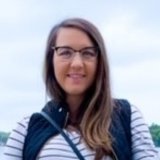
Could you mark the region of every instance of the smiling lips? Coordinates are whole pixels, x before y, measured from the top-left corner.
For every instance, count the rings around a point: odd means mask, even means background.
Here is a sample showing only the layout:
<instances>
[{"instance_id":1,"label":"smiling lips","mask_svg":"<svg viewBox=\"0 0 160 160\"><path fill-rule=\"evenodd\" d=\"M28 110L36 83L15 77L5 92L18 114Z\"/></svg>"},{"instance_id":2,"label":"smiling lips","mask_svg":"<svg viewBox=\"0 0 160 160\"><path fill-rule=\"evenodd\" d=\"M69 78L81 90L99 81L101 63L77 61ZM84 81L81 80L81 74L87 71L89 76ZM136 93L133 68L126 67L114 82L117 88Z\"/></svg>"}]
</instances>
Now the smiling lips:
<instances>
[{"instance_id":1,"label":"smiling lips","mask_svg":"<svg viewBox=\"0 0 160 160\"><path fill-rule=\"evenodd\" d=\"M72 74L67 74L67 77L71 78L73 81L78 82L86 76L84 74L74 73L70 73Z\"/></svg>"}]
</instances>

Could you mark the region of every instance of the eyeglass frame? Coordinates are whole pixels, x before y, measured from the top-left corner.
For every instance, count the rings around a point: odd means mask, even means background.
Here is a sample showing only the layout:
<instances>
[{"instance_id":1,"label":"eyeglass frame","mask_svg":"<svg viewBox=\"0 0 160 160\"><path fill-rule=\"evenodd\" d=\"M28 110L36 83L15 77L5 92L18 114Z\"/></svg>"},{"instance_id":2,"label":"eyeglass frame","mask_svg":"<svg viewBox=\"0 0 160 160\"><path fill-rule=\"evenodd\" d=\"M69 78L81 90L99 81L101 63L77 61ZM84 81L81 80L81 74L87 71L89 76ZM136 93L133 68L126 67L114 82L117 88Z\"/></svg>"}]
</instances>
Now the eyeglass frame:
<instances>
[{"instance_id":1,"label":"eyeglass frame","mask_svg":"<svg viewBox=\"0 0 160 160\"><path fill-rule=\"evenodd\" d=\"M83 51L86 49L94 49L95 51L95 55L96 53L95 57L92 57L96 59L98 56L99 52L99 48L96 46L91 46L85 47L79 50L73 49L72 47L68 46L52 46L51 49L53 49L57 54L57 50L60 48L66 48L67 50L67 48L71 50L72 52L73 50L73 55L69 56L71 57L65 58L62 60L71 60L75 57L76 53L75 55L76 52L80 54L81 59L88 61L92 61L92 60L88 58L88 60L86 57L86 60L84 56L83 58L82 50Z\"/></svg>"}]
</instances>

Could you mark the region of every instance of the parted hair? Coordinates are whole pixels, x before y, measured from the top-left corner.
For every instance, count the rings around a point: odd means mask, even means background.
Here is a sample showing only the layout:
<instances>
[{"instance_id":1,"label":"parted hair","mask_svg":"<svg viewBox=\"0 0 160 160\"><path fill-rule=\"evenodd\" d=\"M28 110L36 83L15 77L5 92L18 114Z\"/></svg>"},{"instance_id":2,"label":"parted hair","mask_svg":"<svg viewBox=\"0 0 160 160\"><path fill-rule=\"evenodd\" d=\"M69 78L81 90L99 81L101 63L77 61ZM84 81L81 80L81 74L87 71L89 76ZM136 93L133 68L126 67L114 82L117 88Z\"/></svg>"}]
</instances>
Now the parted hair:
<instances>
[{"instance_id":1,"label":"parted hair","mask_svg":"<svg viewBox=\"0 0 160 160\"><path fill-rule=\"evenodd\" d=\"M44 80L47 92L51 99L55 99L59 101L65 101L65 93L58 83L55 77L53 65L53 57L54 53L51 47L55 46L58 33L61 28L75 28L80 30L87 34L95 46L98 47L98 55L97 60L98 58L97 69L95 79L92 85L87 91L88 92L82 103L79 110L80 128L81 133L86 143L90 148L96 152L95 160L101 159L105 155L111 155L112 151L111 142L111 137L109 132L109 128L111 121L111 116L113 108L112 100L111 95L110 83L109 64L104 42L104 41L97 27L87 20L80 18L70 18L66 19L53 27L49 35L45 54L44 69Z\"/></svg>"}]
</instances>

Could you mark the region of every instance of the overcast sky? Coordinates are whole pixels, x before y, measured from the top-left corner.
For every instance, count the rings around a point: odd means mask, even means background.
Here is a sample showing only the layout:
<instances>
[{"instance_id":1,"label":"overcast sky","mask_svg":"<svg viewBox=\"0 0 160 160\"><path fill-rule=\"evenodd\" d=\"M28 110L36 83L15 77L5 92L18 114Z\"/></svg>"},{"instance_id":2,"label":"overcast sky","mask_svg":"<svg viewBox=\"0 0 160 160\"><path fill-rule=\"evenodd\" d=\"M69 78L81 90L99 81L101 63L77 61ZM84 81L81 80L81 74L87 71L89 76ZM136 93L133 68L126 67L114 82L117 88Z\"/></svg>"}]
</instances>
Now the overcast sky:
<instances>
[{"instance_id":1,"label":"overcast sky","mask_svg":"<svg viewBox=\"0 0 160 160\"><path fill-rule=\"evenodd\" d=\"M0 120L0 130L9 131L15 126L17 121L21 120L24 116L36 111L40 111L46 102L44 86L42 76L43 61L46 42L49 32L54 25L64 19L70 17L80 17L88 19L96 25L100 30L105 40L110 62L112 86L113 97L115 97L128 99L131 103L135 105L139 108L148 124L155 123L160 124L160 66L160 0L153 0L115 1L103 0L99 1L87 0L88 1L62 0L57 1L51 0L42 1L30 0L26 1L18 0L0 0L0 86L0 109L1 113Z\"/></svg>"}]
</instances>

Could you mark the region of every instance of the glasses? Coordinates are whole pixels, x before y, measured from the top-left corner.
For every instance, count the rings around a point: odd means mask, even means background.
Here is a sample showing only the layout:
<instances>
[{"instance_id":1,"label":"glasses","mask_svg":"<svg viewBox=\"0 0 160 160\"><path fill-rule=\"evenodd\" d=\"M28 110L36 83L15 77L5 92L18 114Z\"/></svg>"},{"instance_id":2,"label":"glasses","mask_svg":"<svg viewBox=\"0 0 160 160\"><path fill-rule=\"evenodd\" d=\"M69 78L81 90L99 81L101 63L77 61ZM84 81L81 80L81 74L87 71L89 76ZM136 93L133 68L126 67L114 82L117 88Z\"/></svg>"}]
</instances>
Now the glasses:
<instances>
[{"instance_id":1,"label":"glasses","mask_svg":"<svg viewBox=\"0 0 160 160\"><path fill-rule=\"evenodd\" d=\"M88 61L93 61L97 58L98 52L98 47L86 47L79 50L76 50L70 47L66 46L62 46L58 47L52 47L53 50L57 52L55 53L63 60L72 60L73 58L74 56L75 58L76 52L79 52L80 56L83 59L81 60Z\"/></svg>"}]
</instances>

